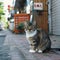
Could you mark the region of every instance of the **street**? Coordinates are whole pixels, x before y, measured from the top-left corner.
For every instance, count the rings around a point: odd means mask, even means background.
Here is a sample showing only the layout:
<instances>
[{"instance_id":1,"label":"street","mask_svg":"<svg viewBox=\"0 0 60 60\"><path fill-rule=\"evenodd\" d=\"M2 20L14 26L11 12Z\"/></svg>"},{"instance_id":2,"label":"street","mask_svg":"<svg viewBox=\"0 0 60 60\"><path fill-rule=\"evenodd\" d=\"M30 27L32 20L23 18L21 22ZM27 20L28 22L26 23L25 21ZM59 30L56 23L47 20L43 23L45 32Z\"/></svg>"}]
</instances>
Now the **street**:
<instances>
[{"instance_id":1,"label":"street","mask_svg":"<svg viewBox=\"0 0 60 60\"><path fill-rule=\"evenodd\" d=\"M55 51L58 52L58 53L55 53L55 52L47 52L47 53L42 53L42 54L39 54L39 53L31 53L29 52L29 44L28 44L28 41L26 40L25 34L16 34L9 31L7 30L0 33L5 33L6 34L6 37L4 43L2 47L0 47L0 60L60 60L60 51ZM59 53L59 54L58 54Z\"/></svg>"}]
</instances>

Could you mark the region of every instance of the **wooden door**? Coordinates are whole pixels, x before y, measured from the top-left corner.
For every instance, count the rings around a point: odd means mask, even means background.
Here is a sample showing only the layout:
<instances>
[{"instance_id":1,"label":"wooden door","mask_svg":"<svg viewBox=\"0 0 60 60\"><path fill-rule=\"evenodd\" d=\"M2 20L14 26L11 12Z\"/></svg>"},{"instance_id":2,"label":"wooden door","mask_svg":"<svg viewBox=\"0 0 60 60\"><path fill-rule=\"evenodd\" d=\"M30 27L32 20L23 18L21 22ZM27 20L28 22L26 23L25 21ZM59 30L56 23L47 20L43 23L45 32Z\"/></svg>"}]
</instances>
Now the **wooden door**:
<instances>
[{"instance_id":1,"label":"wooden door","mask_svg":"<svg viewBox=\"0 0 60 60\"><path fill-rule=\"evenodd\" d=\"M43 4L43 11L37 11L39 12L35 11L34 12L34 21L35 19L37 23L37 27L40 28L41 28L47 32L48 32L48 13L47 4L47 0L34 0L34 2L42 2Z\"/></svg>"}]
</instances>

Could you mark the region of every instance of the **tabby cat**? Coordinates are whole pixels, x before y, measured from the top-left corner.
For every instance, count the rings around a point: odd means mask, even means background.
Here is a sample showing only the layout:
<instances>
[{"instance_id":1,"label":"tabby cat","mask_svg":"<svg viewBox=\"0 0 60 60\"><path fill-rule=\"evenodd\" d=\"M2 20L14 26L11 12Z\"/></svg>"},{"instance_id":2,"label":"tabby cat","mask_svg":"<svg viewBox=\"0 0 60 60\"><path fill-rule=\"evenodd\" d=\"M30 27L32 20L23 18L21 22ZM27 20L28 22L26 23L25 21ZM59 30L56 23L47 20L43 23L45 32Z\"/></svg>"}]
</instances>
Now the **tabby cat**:
<instances>
[{"instance_id":1,"label":"tabby cat","mask_svg":"<svg viewBox=\"0 0 60 60\"><path fill-rule=\"evenodd\" d=\"M24 22L25 27L26 37L30 45L30 50L28 51L33 53L37 52L42 53L47 50L50 50L51 46L51 41L48 34L43 30L41 29L37 29L36 26L36 22L35 21L31 22L29 21L25 21L25 24Z\"/></svg>"}]
</instances>

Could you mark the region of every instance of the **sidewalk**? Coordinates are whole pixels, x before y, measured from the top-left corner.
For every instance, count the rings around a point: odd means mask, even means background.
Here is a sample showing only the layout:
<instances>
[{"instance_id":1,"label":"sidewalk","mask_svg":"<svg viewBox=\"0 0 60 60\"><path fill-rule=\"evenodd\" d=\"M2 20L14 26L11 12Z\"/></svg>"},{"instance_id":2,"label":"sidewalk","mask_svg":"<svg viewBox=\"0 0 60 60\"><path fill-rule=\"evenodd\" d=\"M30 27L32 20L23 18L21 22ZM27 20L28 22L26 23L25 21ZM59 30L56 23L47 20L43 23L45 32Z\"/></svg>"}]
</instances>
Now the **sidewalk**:
<instances>
[{"instance_id":1,"label":"sidewalk","mask_svg":"<svg viewBox=\"0 0 60 60\"><path fill-rule=\"evenodd\" d=\"M52 35L50 35L51 43L52 41L52 46L50 47L55 48L60 48L60 36Z\"/></svg>"},{"instance_id":2,"label":"sidewalk","mask_svg":"<svg viewBox=\"0 0 60 60\"><path fill-rule=\"evenodd\" d=\"M25 34L15 34L8 31L5 31L6 36L7 34L4 45L7 46L9 46L10 49L8 54L10 55L11 59L12 60L60 60L60 51L50 52L40 54L38 53L30 53L29 50L29 45L27 40L26 39ZM60 35L58 39L58 35L56 39L56 36L50 36L51 40L53 40L53 43L57 42L55 41L58 40L57 46L58 44L59 48L60 46L58 43L60 43ZM52 48L55 47L57 47L53 44Z\"/></svg>"}]
</instances>

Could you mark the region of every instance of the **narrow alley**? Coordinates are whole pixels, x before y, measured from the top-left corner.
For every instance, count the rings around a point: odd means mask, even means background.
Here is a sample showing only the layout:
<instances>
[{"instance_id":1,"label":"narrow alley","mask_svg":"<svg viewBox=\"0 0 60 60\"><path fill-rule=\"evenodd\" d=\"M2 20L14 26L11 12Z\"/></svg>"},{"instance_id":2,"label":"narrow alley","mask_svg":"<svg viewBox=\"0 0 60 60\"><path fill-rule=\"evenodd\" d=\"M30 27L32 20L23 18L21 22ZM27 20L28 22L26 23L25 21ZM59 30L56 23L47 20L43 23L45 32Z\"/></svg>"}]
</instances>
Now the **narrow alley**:
<instances>
[{"instance_id":1,"label":"narrow alley","mask_svg":"<svg viewBox=\"0 0 60 60\"><path fill-rule=\"evenodd\" d=\"M41 53L43 54L35 53L30 53L29 50L29 45L27 40L26 39L25 34L17 34L13 33L8 30L4 30L6 31L0 31L0 33L4 34L2 33L6 34L6 38L2 47L0 47L0 60L60 60L60 51L53 52Z\"/></svg>"}]
</instances>

